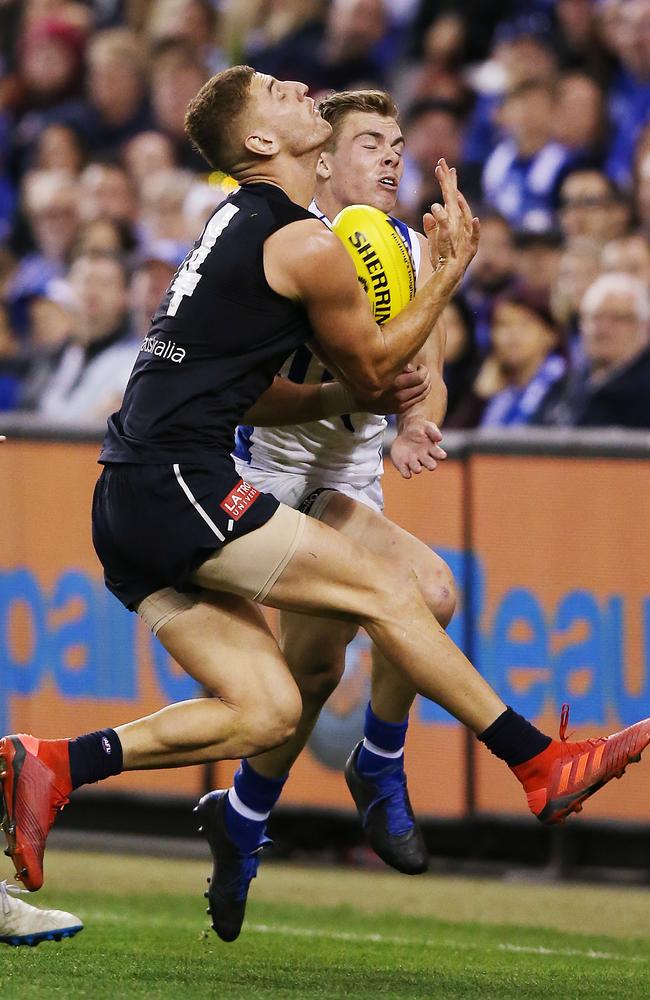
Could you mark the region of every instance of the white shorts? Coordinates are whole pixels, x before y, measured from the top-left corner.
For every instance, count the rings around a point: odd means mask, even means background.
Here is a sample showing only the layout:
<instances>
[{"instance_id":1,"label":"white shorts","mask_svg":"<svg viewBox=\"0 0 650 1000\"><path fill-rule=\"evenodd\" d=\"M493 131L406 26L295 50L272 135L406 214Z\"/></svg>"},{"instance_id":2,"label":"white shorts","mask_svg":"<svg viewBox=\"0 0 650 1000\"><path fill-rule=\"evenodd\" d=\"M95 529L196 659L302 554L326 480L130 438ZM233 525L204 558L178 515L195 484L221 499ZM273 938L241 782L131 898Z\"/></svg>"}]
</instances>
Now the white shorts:
<instances>
[{"instance_id":1,"label":"white shorts","mask_svg":"<svg viewBox=\"0 0 650 1000\"><path fill-rule=\"evenodd\" d=\"M317 520L321 518L334 493L340 493L361 503L380 513L383 512L383 494L380 478L375 479L363 487L356 487L324 477L270 471L256 468L245 463L236 463L237 471L243 479L261 491L271 494L284 504L302 511Z\"/></svg>"}]
</instances>

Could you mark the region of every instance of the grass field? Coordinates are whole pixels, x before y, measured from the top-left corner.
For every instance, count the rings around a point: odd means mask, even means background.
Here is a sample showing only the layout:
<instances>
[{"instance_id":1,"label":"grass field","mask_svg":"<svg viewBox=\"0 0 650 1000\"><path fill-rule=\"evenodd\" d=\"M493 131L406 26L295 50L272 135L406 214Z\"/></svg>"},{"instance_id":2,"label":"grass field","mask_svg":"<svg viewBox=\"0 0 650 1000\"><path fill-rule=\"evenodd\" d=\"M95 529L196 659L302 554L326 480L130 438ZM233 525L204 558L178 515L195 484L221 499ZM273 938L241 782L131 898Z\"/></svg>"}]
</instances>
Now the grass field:
<instances>
[{"instance_id":1,"label":"grass field","mask_svg":"<svg viewBox=\"0 0 650 1000\"><path fill-rule=\"evenodd\" d=\"M85 930L74 939L30 949L0 946L0 987L6 1000L49 1000L53 998L220 998L234 1000L326 998L353 1000L425 998L494 1000L640 998L650 997L650 891L426 876L412 880L398 875L268 864L253 885L246 928L236 943L224 946L210 930L201 895L208 863L50 851L47 858L47 886L32 902L69 909L85 920Z\"/></svg>"}]
</instances>

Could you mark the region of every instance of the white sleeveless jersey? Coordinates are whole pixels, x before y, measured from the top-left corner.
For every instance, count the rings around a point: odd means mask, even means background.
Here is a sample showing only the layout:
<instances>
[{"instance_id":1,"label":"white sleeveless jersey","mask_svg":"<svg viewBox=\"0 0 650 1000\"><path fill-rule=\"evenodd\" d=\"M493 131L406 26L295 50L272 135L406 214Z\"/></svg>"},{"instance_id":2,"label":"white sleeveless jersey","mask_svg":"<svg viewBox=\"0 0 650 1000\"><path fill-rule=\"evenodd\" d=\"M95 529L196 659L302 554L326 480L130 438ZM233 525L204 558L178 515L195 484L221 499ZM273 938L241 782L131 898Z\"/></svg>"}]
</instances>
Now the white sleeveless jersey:
<instances>
[{"instance_id":1,"label":"white sleeveless jersey","mask_svg":"<svg viewBox=\"0 0 650 1000\"><path fill-rule=\"evenodd\" d=\"M240 468L245 464L254 469L292 474L309 474L311 480L323 475L331 482L339 482L362 487L383 474L382 446L386 421L383 416L360 412L281 428L241 426L237 428L233 457ZM306 345L302 345L286 362L279 374L299 384L317 384L330 381L334 378ZM416 232L395 218L394 223L410 250L416 275L420 265L420 246ZM312 201L310 211L330 227L330 222Z\"/></svg>"}]
</instances>

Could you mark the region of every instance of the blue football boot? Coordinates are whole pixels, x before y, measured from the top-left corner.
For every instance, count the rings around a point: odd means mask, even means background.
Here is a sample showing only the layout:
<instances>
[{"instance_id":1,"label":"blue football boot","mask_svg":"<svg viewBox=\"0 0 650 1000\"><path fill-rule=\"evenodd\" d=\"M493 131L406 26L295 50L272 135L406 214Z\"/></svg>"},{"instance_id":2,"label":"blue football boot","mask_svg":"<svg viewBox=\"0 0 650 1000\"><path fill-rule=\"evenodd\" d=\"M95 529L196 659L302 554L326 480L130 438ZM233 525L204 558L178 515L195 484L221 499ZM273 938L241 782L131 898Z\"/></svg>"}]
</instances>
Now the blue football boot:
<instances>
[{"instance_id":1,"label":"blue football boot","mask_svg":"<svg viewBox=\"0 0 650 1000\"><path fill-rule=\"evenodd\" d=\"M392 763L371 777L360 774L357 768L357 760L362 743L358 743L345 765L345 778L361 819L366 838L374 851L386 864L405 874L414 875L423 873L428 869L429 855L420 829L414 817L408 793L405 773L402 766L397 767Z\"/></svg>"},{"instance_id":2,"label":"blue football boot","mask_svg":"<svg viewBox=\"0 0 650 1000\"><path fill-rule=\"evenodd\" d=\"M212 919L212 928L223 941L232 942L239 936L245 915L246 904L250 883L256 877L262 848L272 841L265 837L259 847L249 855L241 852L228 834L225 813L228 789L214 791L202 797L194 810L200 821L199 832L203 833L209 844L214 864L212 875L208 880L209 888L204 894L209 903L208 912Z\"/></svg>"}]
</instances>

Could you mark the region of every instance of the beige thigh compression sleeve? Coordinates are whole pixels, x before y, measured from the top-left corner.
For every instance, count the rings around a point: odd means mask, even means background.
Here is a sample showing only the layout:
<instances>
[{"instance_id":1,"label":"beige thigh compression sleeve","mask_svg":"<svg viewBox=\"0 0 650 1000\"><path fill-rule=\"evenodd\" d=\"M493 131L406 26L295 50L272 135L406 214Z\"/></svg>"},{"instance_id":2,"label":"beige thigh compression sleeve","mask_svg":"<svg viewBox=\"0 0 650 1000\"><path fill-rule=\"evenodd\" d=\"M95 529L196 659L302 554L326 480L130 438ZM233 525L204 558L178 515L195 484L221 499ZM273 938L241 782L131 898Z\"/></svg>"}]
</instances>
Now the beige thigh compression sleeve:
<instances>
[{"instance_id":1,"label":"beige thigh compression sleeve","mask_svg":"<svg viewBox=\"0 0 650 1000\"><path fill-rule=\"evenodd\" d=\"M169 586L153 593L138 603L135 609L145 623L151 630L155 636L161 628L182 612L193 607L199 599L199 595L181 593Z\"/></svg>"},{"instance_id":2,"label":"beige thigh compression sleeve","mask_svg":"<svg viewBox=\"0 0 650 1000\"><path fill-rule=\"evenodd\" d=\"M225 545L218 550L195 571L191 579L200 586L210 590L223 590L238 594L258 602L264 599L294 554L303 533L306 515L282 503L274 515L261 527Z\"/></svg>"},{"instance_id":3,"label":"beige thigh compression sleeve","mask_svg":"<svg viewBox=\"0 0 650 1000\"><path fill-rule=\"evenodd\" d=\"M292 557L299 543L307 516L281 503L275 514L261 527L225 545L206 560L192 575L191 581L209 591L227 591L259 602L264 599ZM192 607L201 599L199 594L180 593L173 588L164 588L150 595L140 602L136 610L154 634L179 614Z\"/></svg>"}]
</instances>

